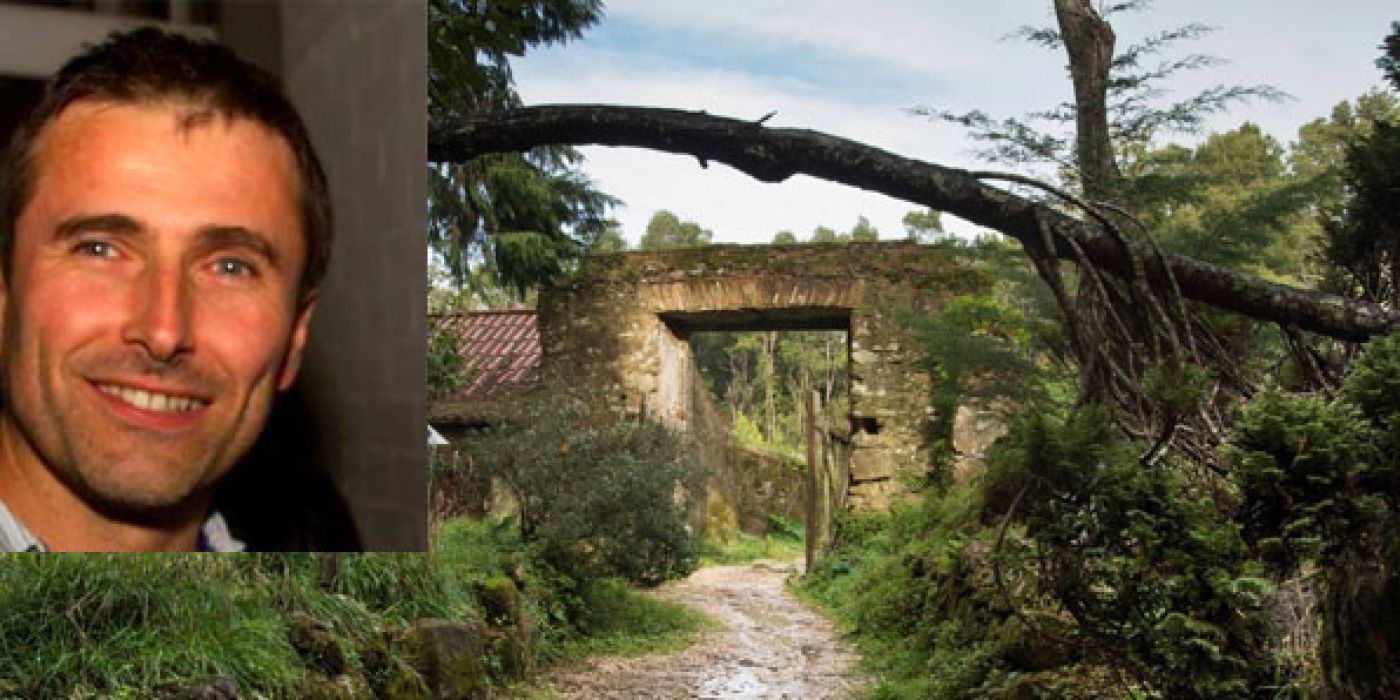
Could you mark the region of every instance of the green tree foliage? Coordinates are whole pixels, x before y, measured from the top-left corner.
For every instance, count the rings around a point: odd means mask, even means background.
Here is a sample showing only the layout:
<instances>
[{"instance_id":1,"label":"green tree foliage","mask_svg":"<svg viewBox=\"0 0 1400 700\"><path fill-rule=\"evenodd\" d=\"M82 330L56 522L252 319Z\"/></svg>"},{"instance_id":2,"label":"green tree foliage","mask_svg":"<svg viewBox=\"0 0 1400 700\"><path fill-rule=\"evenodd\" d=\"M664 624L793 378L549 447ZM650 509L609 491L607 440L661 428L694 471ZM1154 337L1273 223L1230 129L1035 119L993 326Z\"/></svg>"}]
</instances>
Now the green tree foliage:
<instances>
[{"instance_id":1,"label":"green tree foliage","mask_svg":"<svg viewBox=\"0 0 1400 700\"><path fill-rule=\"evenodd\" d=\"M617 576L639 584L652 585L694 570L699 554L686 520L703 488L705 473L684 439L660 424L610 423L599 426L559 382L546 382L515 409L516 415L471 446L472 461L505 484L518 502L521 535L538 560L576 581Z\"/></svg>"},{"instance_id":2,"label":"green tree foliage","mask_svg":"<svg viewBox=\"0 0 1400 700\"><path fill-rule=\"evenodd\" d=\"M433 401L447 397L462 387L464 383L463 371L465 360L460 350L458 337L452 332L447 324L434 323L431 318L427 351L427 366L428 400Z\"/></svg>"},{"instance_id":3,"label":"green tree foliage","mask_svg":"<svg viewBox=\"0 0 1400 700\"><path fill-rule=\"evenodd\" d=\"M776 245L785 245L798 243L798 240L795 234L789 230L782 230L775 234L771 242Z\"/></svg>"},{"instance_id":4,"label":"green tree foliage","mask_svg":"<svg viewBox=\"0 0 1400 700\"><path fill-rule=\"evenodd\" d=\"M698 247L708 245L713 237L713 232L700 226L696 222L683 221L673 213L665 210L659 210L652 216L639 243L639 248L643 250L655 250Z\"/></svg>"},{"instance_id":5,"label":"green tree foliage","mask_svg":"<svg viewBox=\"0 0 1400 700\"><path fill-rule=\"evenodd\" d=\"M827 226L817 226L808 241L814 243L828 243L857 241L862 242L879 241L879 232L864 215L860 215L851 230L846 232L839 232ZM796 242L795 236L792 242Z\"/></svg>"},{"instance_id":6,"label":"green tree foliage","mask_svg":"<svg viewBox=\"0 0 1400 700\"><path fill-rule=\"evenodd\" d=\"M940 213L930 209L920 211L916 210L906 213L901 222L905 228L907 239L924 243L931 243L940 240L945 234Z\"/></svg>"},{"instance_id":7,"label":"green tree foliage","mask_svg":"<svg viewBox=\"0 0 1400 700\"><path fill-rule=\"evenodd\" d=\"M608 221L603 229L590 248L590 252L606 253L627 251L629 247L628 243L622 234L621 226L615 221Z\"/></svg>"},{"instance_id":8,"label":"green tree foliage","mask_svg":"<svg viewBox=\"0 0 1400 700\"><path fill-rule=\"evenodd\" d=\"M1384 53L1375 63L1382 71L1387 79L1396 89L1400 89L1400 20L1391 24L1391 32L1384 40L1380 47Z\"/></svg>"},{"instance_id":9,"label":"green tree foliage","mask_svg":"<svg viewBox=\"0 0 1400 700\"><path fill-rule=\"evenodd\" d=\"M1400 523L1400 359L1400 334L1373 340L1336 397L1311 396L1291 397L1272 392L1252 402L1245 411L1230 453L1243 501L1240 516L1244 532L1265 560L1284 572L1315 566L1322 573L1324 621L1322 649L1326 684L1335 697L1390 697L1400 691L1400 631L1393 622L1400 613L1400 550L1394 534Z\"/></svg>"},{"instance_id":10,"label":"green tree foliage","mask_svg":"<svg viewBox=\"0 0 1400 700\"><path fill-rule=\"evenodd\" d=\"M1389 91L1373 89L1351 101L1344 101L1335 105L1328 116L1315 119L1300 127L1297 141L1291 145L1288 159L1290 170L1300 178L1323 181L1315 187L1317 213L1331 212L1341 204L1346 194L1345 184L1341 178L1345 169L1348 149L1370 136L1373 125L1380 122L1393 123L1400 122L1400 101Z\"/></svg>"},{"instance_id":11,"label":"green tree foliage","mask_svg":"<svg viewBox=\"0 0 1400 700\"><path fill-rule=\"evenodd\" d=\"M1288 170L1283 146L1248 122L1236 130L1212 134L1193 150L1173 145L1143 153L1128 171L1128 200L1135 202L1140 217L1165 248L1217 263L1282 276L1301 272L1307 260L1308 235L1316 231L1311 222L1313 204L1323 183L1315 178L1299 178Z\"/></svg>"},{"instance_id":12,"label":"green tree foliage","mask_svg":"<svg viewBox=\"0 0 1400 700\"><path fill-rule=\"evenodd\" d=\"M521 295L532 285L559 273L570 261L579 257L607 230L607 211L618 201L594 188L588 178L576 169L581 157L570 148L541 148L526 154L495 155L460 164L429 164L428 242L459 285L478 289L501 285ZM456 116L519 105L508 60L532 47L575 39L602 16L600 0L512 0L484 3L461 0L432 0L429 4L429 120L437 122Z\"/></svg>"},{"instance_id":13,"label":"green tree foliage","mask_svg":"<svg viewBox=\"0 0 1400 700\"><path fill-rule=\"evenodd\" d=\"M993 460L985 487L987 516L1001 515L1024 527L1025 563L1037 591L1058 603L1075 621L1071 633L1088 644L1092 654L1105 659L1167 697L1246 697L1273 674L1267 651L1267 628L1262 602L1271 587L1249 555L1235 527L1207 500L1194 495L1169 470L1144 468L1139 461L1141 446L1126 443L1115 433L1105 409L1090 407L1072 411L1062 419L1044 411L1018 422Z\"/></svg>"},{"instance_id":14,"label":"green tree foliage","mask_svg":"<svg viewBox=\"0 0 1400 700\"><path fill-rule=\"evenodd\" d=\"M850 240L860 242L866 242L875 241L879 239L878 231L869 221L864 215L858 217L857 221L850 233Z\"/></svg>"},{"instance_id":15,"label":"green tree foliage","mask_svg":"<svg viewBox=\"0 0 1400 700\"><path fill-rule=\"evenodd\" d=\"M844 420L848 406L847 389L848 348L845 331L715 332L693 334L691 343L697 369L711 394L730 416L736 432L748 443L801 455L805 443L805 397L815 390L821 397L824 415L834 423Z\"/></svg>"},{"instance_id":16,"label":"green tree foliage","mask_svg":"<svg viewBox=\"0 0 1400 700\"><path fill-rule=\"evenodd\" d=\"M1346 150L1346 168L1342 178L1349 196L1323 224L1326 235L1325 259L1341 272L1334 277L1334 286L1343 292L1371 301L1393 305L1400 304L1400 174L1395 164L1400 161L1400 118L1393 121L1374 121L1369 133L1351 144Z\"/></svg>"}]
</instances>

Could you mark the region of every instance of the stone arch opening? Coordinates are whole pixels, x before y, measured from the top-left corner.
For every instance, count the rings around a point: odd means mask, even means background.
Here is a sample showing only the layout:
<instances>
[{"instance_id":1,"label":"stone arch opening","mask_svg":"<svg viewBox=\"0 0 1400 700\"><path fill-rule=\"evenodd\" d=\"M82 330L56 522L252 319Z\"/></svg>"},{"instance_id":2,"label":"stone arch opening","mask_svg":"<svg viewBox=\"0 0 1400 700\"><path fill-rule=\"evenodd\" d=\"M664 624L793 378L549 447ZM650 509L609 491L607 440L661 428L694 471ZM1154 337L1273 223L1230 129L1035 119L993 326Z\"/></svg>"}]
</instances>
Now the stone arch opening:
<instances>
[{"instance_id":1,"label":"stone arch opening","mask_svg":"<svg viewBox=\"0 0 1400 700\"><path fill-rule=\"evenodd\" d=\"M906 481L926 474L930 464L932 413L928 399L931 379L921 365L916 342L900 322L902 314L933 314L950 295L981 290L987 283L978 263L961 257L955 248L906 242L854 242L848 243L758 246L718 245L690 249L620 253L590 257L579 274L543 290L538 304L545 367L566 374L575 388L613 415L664 422L684 430L698 431L714 408L697 399L685 335L703 329L841 328L848 330L851 416L855 428L847 446L838 446L847 469L845 481L832 487L842 509L881 509L907 492ZM720 459L719 446L700 441L708 459Z\"/></svg>"},{"instance_id":2,"label":"stone arch opening","mask_svg":"<svg viewBox=\"0 0 1400 700\"><path fill-rule=\"evenodd\" d=\"M688 377L691 406L687 429L703 441L725 445L723 459L712 461L706 508L705 531L724 539L736 529L758 535L767 532L777 516L801 523L820 540L829 516L843 505L849 474L850 309L839 307L694 312L658 315L669 331L686 346L683 360L660 366L676 383Z\"/></svg>"}]
</instances>

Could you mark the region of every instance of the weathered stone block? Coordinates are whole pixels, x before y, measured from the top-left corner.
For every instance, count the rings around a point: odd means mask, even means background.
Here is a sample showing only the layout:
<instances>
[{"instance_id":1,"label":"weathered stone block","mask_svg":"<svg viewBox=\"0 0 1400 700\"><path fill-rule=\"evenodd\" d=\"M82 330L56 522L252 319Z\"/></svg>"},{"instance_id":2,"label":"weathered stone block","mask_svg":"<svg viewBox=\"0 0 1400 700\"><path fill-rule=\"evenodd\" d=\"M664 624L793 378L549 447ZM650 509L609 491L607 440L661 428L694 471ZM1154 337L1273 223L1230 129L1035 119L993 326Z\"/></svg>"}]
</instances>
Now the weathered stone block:
<instances>
[{"instance_id":1,"label":"weathered stone block","mask_svg":"<svg viewBox=\"0 0 1400 700\"><path fill-rule=\"evenodd\" d=\"M523 621L522 603L520 593L514 582L509 577L499 576L486 579L476 585L476 593L488 621L498 625L514 625Z\"/></svg>"},{"instance_id":2,"label":"weathered stone block","mask_svg":"<svg viewBox=\"0 0 1400 700\"><path fill-rule=\"evenodd\" d=\"M412 666L423 678L433 699L453 699L484 700L489 697L490 682L488 674L487 661L489 639L484 628L440 619L422 619L413 623L404 636L404 648Z\"/></svg>"},{"instance_id":3,"label":"weathered stone block","mask_svg":"<svg viewBox=\"0 0 1400 700\"><path fill-rule=\"evenodd\" d=\"M890 453L886 451L855 446L851 454L851 477L857 481L863 481L893 478L898 472L898 466Z\"/></svg>"}]
</instances>

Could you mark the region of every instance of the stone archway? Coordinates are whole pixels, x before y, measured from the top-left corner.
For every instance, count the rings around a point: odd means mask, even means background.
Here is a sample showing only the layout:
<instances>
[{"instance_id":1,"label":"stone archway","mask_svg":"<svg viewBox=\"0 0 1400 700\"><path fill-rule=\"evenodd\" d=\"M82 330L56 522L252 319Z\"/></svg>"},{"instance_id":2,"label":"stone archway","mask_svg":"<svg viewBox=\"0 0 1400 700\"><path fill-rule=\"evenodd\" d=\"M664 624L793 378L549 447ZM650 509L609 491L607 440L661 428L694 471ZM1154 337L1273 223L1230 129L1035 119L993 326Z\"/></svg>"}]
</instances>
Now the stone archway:
<instances>
[{"instance_id":1,"label":"stone archway","mask_svg":"<svg viewBox=\"0 0 1400 700\"><path fill-rule=\"evenodd\" d=\"M874 242L775 246L718 245L692 249L611 254L589 258L580 274L542 290L539 305L544 370L565 375L571 388L614 414L656 420L699 434L702 451L723 449L714 444L728 429L696 376L687 339L690 332L709 330L780 330L847 329L849 345L851 435L846 485L840 500L851 510L882 509L905 492L904 477L922 474L929 468L931 414L929 375L919 367L916 345L898 320L903 313L932 314L951 295L984 289L987 277L978 263L958 256L956 249L905 242Z\"/></svg>"}]
</instances>

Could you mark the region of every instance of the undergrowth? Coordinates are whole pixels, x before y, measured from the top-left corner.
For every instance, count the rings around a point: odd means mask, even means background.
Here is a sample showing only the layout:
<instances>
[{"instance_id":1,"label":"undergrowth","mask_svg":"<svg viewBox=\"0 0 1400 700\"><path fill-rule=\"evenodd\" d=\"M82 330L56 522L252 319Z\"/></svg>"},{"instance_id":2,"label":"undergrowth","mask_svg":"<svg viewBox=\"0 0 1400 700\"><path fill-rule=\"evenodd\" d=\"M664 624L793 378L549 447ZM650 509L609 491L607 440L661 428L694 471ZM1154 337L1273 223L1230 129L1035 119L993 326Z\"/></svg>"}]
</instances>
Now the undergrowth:
<instances>
[{"instance_id":1,"label":"undergrowth","mask_svg":"<svg viewBox=\"0 0 1400 700\"><path fill-rule=\"evenodd\" d=\"M769 514L768 519L768 532L760 537L739 530L725 542L708 536L700 540L700 566L733 565L745 564L762 559L771 559L787 561L803 557L805 553L805 533L801 524L777 514Z\"/></svg>"},{"instance_id":2,"label":"undergrowth","mask_svg":"<svg viewBox=\"0 0 1400 700\"><path fill-rule=\"evenodd\" d=\"M683 647L707 625L704 616L632 591L617 579L576 582L528 560L516 529L511 522L452 520L435 527L433 553L178 555L4 555L0 568L0 698L93 697L138 698L155 696L168 684L215 678L230 678L244 696L306 697L317 668L297 653L289 638L289 617L304 612L330 629L353 671L366 679L371 690L379 693L390 640L419 618L482 619L481 586L493 581L518 580L521 602L534 633L533 655L541 662L587 654L630 653ZM334 557L334 575L327 578L328 557ZM501 663L487 659L487 668L500 669Z\"/></svg>"},{"instance_id":3,"label":"undergrowth","mask_svg":"<svg viewBox=\"0 0 1400 700\"><path fill-rule=\"evenodd\" d=\"M624 582L616 579L592 582L584 592L580 613L574 624L578 634L562 645L562 658L573 659L596 655L613 656L632 656L667 653L684 649L696 641L701 633L717 624L712 618L684 606L635 591Z\"/></svg>"}]
</instances>

